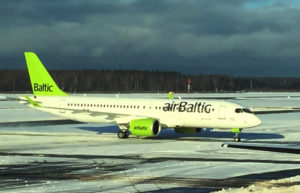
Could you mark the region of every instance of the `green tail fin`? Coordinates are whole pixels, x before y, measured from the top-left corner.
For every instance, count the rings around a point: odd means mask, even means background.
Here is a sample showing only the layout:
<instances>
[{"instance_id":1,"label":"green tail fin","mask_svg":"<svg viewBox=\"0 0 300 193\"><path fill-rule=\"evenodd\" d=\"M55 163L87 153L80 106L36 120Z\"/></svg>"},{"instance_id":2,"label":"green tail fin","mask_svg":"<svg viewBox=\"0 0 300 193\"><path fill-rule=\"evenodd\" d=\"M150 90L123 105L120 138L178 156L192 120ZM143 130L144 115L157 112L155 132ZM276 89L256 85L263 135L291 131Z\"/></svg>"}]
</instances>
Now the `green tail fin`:
<instances>
[{"instance_id":1,"label":"green tail fin","mask_svg":"<svg viewBox=\"0 0 300 193\"><path fill-rule=\"evenodd\" d=\"M31 52L26 52L24 53L30 78L33 92L35 96L67 96L68 94L62 91L56 84L35 53Z\"/></svg>"}]
</instances>

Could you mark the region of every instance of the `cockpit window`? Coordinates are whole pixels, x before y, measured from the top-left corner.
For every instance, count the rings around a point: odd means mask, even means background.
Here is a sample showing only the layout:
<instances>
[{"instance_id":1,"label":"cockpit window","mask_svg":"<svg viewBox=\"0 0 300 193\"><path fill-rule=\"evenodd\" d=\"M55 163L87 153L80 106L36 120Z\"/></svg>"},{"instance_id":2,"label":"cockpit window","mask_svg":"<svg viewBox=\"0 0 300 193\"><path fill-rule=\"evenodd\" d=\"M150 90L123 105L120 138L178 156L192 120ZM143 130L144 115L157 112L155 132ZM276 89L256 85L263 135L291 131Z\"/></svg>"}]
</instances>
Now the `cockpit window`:
<instances>
[{"instance_id":1,"label":"cockpit window","mask_svg":"<svg viewBox=\"0 0 300 193\"><path fill-rule=\"evenodd\" d=\"M236 111L234 112L238 113L242 113L243 112L241 108L238 108L234 110Z\"/></svg>"},{"instance_id":2,"label":"cockpit window","mask_svg":"<svg viewBox=\"0 0 300 193\"><path fill-rule=\"evenodd\" d=\"M243 108L245 109L240 108L236 108L235 111L237 113L243 113L243 112L247 113L251 113L253 112L249 109Z\"/></svg>"},{"instance_id":3,"label":"cockpit window","mask_svg":"<svg viewBox=\"0 0 300 193\"><path fill-rule=\"evenodd\" d=\"M243 109L244 112L248 113L252 113L253 112L249 109Z\"/></svg>"}]
</instances>

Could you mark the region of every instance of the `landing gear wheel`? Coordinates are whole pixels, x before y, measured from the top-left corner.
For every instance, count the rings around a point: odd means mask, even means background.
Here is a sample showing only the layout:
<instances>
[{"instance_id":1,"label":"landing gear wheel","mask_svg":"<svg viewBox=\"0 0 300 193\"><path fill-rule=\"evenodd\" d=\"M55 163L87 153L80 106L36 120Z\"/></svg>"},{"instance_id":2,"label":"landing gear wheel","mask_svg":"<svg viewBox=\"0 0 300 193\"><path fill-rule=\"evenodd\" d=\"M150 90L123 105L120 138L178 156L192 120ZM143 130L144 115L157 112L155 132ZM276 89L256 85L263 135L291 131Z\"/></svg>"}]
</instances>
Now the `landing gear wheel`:
<instances>
[{"instance_id":1,"label":"landing gear wheel","mask_svg":"<svg viewBox=\"0 0 300 193\"><path fill-rule=\"evenodd\" d=\"M234 137L234 142L240 142L241 140L241 138L239 137Z\"/></svg>"},{"instance_id":2,"label":"landing gear wheel","mask_svg":"<svg viewBox=\"0 0 300 193\"><path fill-rule=\"evenodd\" d=\"M129 132L127 131L119 131L117 135L119 139L129 138L127 137L129 137Z\"/></svg>"},{"instance_id":3,"label":"landing gear wheel","mask_svg":"<svg viewBox=\"0 0 300 193\"><path fill-rule=\"evenodd\" d=\"M123 136L123 132L119 131L117 135L119 139L125 138Z\"/></svg>"},{"instance_id":4,"label":"landing gear wheel","mask_svg":"<svg viewBox=\"0 0 300 193\"><path fill-rule=\"evenodd\" d=\"M129 137L129 133L130 132L126 131L124 133L124 138L128 138Z\"/></svg>"}]
</instances>

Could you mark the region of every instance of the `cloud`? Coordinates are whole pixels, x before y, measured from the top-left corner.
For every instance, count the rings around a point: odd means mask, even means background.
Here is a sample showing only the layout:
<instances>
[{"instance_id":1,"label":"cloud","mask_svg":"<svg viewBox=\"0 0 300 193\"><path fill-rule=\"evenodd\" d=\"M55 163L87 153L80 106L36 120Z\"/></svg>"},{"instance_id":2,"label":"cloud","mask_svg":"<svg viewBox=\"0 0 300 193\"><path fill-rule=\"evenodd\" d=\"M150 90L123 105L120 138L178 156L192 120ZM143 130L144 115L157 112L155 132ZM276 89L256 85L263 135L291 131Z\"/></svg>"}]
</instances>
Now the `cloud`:
<instances>
[{"instance_id":1,"label":"cloud","mask_svg":"<svg viewBox=\"0 0 300 193\"><path fill-rule=\"evenodd\" d=\"M258 1L249 1L229 0L225 1L213 0L202 1L192 0L182 1L178 0L142 1L128 0L105 0L99 1L93 0L39 1L30 0L26 1L3 1L0 8L0 35L0 64L2 68L24 68L24 60L22 55L24 51L35 51L45 60L49 68L122 68L174 70L186 73L224 73L238 75L260 75L291 76L297 76L297 65L300 61L300 41L299 8L299 4L294 1L267 0L262 3Z\"/></svg>"}]
</instances>

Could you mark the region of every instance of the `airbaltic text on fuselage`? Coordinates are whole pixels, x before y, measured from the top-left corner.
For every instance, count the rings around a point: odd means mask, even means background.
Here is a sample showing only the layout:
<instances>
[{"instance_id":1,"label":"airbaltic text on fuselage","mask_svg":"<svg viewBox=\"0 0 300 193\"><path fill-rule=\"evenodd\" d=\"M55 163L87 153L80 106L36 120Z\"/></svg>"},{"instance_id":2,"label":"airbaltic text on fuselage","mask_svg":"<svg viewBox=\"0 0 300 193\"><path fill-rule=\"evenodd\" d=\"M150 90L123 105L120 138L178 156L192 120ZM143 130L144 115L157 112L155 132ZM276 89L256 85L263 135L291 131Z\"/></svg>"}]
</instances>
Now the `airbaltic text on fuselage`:
<instances>
[{"instance_id":1,"label":"airbaltic text on fuselage","mask_svg":"<svg viewBox=\"0 0 300 193\"><path fill-rule=\"evenodd\" d=\"M53 86L48 84L43 83L43 84L34 83L34 91L40 91L49 92L53 92Z\"/></svg>"},{"instance_id":2,"label":"airbaltic text on fuselage","mask_svg":"<svg viewBox=\"0 0 300 193\"><path fill-rule=\"evenodd\" d=\"M206 104L204 101L203 103L201 102L189 103L184 101L177 103L174 101L171 103L165 103L165 105L163 108L164 111L175 112L175 111L180 112L192 112L205 113L209 113L212 111L214 111L211 104Z\"/></svg>"}]
</instances>

